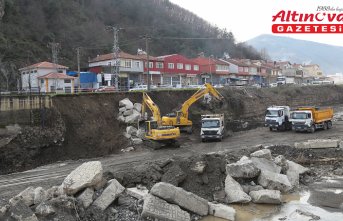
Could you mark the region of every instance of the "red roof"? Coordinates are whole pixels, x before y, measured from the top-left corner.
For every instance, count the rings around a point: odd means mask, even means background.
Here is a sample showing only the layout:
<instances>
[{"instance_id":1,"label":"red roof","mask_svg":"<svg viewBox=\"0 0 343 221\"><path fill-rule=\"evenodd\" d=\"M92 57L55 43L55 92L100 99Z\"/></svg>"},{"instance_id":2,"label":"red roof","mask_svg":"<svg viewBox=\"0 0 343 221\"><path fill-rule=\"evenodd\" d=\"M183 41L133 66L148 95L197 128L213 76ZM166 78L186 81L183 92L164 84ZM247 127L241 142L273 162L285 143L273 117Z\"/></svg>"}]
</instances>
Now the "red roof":
<instances>
[{"instance_id":1,"label":"red roof","mask_svg":"<svg viewBox=\"0 0 343 221\"><path fill-rule=\"evenodd\" d=\"M75 79L75 77L72 77L62 73L51 73L44 75L37 78L48 79Z\"/></svg>"},{"instance_id":2,"label":"red roof","mask_svg":"<svg viewBox=\"0 0 343 221\"><path fill-rule=\"evenodd\" d=\"M238 61L234 59L228 59L228 63L229 62L235 65L240 66L247 67L250 66L240 61Z\"/></svg>"},{"instance_id":3,"label":"red roof","mask_svg":"<svg viewBox=\"0 0 343 221\"><path fill-rule=\"evenodd\" d=\"M46 61L38 63L19 69L21 72L21 70L37 68L45 68L52 69L56 68L61 69L68 69L68 67L57 64L56 64L49 62Z\"/></svg>"},{"instance_id":4,"label":"red roof","mask_svg":"<svg viewBox=\"0 0 343 221\"><path fill-rule=\"evenodd\" d=\"M96 62L110 60L114 59L114 55L113 53L109 53L109 54L100 55L94 58L89 60L89 62ZM142 59L138 56L129 54L121 51L120 53L119 51L119 58L131 59L140 60Z\"/></svg>"}]
</instances>

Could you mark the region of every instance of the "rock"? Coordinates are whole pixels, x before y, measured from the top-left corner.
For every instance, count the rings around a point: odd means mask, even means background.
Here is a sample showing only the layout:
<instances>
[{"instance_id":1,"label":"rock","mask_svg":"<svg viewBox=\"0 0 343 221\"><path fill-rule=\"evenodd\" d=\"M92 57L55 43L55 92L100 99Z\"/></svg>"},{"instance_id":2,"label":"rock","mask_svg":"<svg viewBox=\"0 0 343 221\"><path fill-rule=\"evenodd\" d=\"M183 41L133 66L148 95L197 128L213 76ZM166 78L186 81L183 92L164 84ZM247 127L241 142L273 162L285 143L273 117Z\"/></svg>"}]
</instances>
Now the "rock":
<instances>
[{"instance_id":1,"label":"rock","mask_svg":"<svg viewBox=\"0 0 343 221\"><path fill-rule=\"evenodd\" d=\"M293 188L295 188L299 186L299 174L302 174L310 170L302 166L301 165L291 161L287 161L288 168L286 172L288 179Z\"/></svg>"},{"instance_id":2,"label":"rock","mask_svg":"<svg viewBox=\"0 0 343 221\"><path fill-rule=\"evenodd\" d=\"M23 201L23 202L26 206L30 206L34 204L34 198L35 194L34 191L35 191L34 187L30 186L16 196L10 199L9 201L12 206L16 205L18 202L19 201Z\"/></svg>"},{"instance_id":3,"label":"rock","mask_svg":"<svg viewBox=\"0 0 343 221\"><path fill-rule=\"evenodd\" d=\"M127 98L124 99L120 101L119 102L119 107L125 107L127 109L133 109L133 103Z\"/></svg>"},{"instance_id":4,"label":"rock","mask_svg":"<svg viewBox=\"0 0 343 221\"><path fill-rule=\"evenodd\" d=\"M115 179L113 179L108 182L109 184L98 198L94 201L93 205L99 208L103 211L125 190L125 188Z\"/></svg>"},{"instance_id":5,"label":"rock","mask_svg":"<svg viewBox=\"0 0 343 221\"><path fill-rule=\"evenodd\" d=\"M277 166L273 161L263 158L260 158L252 157L251 160L256 167L262 171L268 171L276 173L280 173L281 171L281 167Z\"/></svg>"},{"instance_id":6,"label":"rock","mask_svg":"<svg viewBox=\"0 0 343 221\"><path fill-rule=\"evenodd\" d=\"M197 214L203 216L207 215L208 213L208 201L190 192L188 192L182 189L183 188L176 187L168 183L161 182L154 185L151 190L150 193L167 201L167 202L179 205L180 207Z\"/></svg>"},{"instance_id":7,"label":"rock","mask_svg":"<svg viewBox=\"0 0 343 221\"><path fill-rule=\"evenodd\" d=\"M288 163L289 170L293 170L298 172L299 174L303 174L309 171L309 169L305 167L303 167L303 166L292 161L287 160L287 165Z\"/></svg>"},{"instance_id":8,"label":"rock","mask_svg":"<svg viewBox=\"0 0 343 221\"><path fill-rule=\"evenodd\" d=\"M84 163L77 168L68 175L65 179L62 184L62 186L64 190L68 195L72 195L85 188L94 186L98 183L101 182L103 173L103 169L100 161L90 161L92 162L88 162Z\"/></svg>"},{"instance_id":9,"label":"rock","mask_svg":"<svg viewBox=\"0 0 343 221\"><path fill-rule=\"evenodd\" d=\"M66 195L63 195L59 196L50 200L49 203L51 203L52 206L56 208L60 208L60 209L64 210L66 209L70 211L75 210L75 207L76 201L74 197L70 197Z\"/></svg>"},{"instance_id":10,"label":"rock","mask_svg":"<svg viewBox=\"0 0 343 221\"><path fill-rule=\"evenodd\" d=\"M283 155L279 155L274 159L274 163L279 166L281 167L281 172L286 173L286 170L287 172L289 166L287 161L285 157Z\"/></svg>"},{"instance_id":11,"label":"rock","mask_svg":"<svg viewBox=\"0 0 343 221\"><path fill-rule=\"evenodd\" d=\"M118 116L117 120L121 122L125 122L126 120L127 119L123 116Z\"/></svg>"},{"instance_id":12,"label":"rock","mask_svg":"<svg viewBox=\"0 0 343 221\"><path fill-rule=\"evenodd\" d=\"M143 140L139 138L132 138L131 140L133 145L139 145L143 143Z\"/></svg>"},{"instance_id":13,"label":"rock","mask_svg":"<svg viewBox=\"0 0 343 221\"><path fill-rule=\"evenodd\" d=\"M125 118L125 123L137 123L137 121L141 118L141 114L137 112L132 112L134 113L130 115Z\"/></svg>"},{"instance_id":14,"label":"rock","mask_svg":"<svg viewBox=\"0 0 343 221\"><path fill-rule=\"evenodd\" d=\"M35 212L36 214L44 217L55 213L55 211L53 207L49 203L43 202L41 203L36 207Z\"/></svg>"},{"instance_id":15,"label":"rock","mask_svg":"<svg viewBox=\"0 0 343 221\"><path fill-rule=\"evenodd\" d=\"M317 139L313 140L308 140L307 142L303 142L295 143L295 148L309 149L324 148L337 148L339 145L340 140L330 139Z\"/></svg>"},{"instance_id":16,"label":"rock","mask_svg":"<svg viewBox=\"0 0 343 221\"><path fill-rule=\"evenodd\" d=\"M91 188L86 188L77 198L78 201L82 204L84 208L87 208L92 204L93 200L94 190Z\"/></svg>"},{"instance_id":17,"label":"rock","mask_svg":"<svg viewBox=\"0 0 343 221\"><path fill-rule=\"evenodd\" d=\"M153 218L153 220L175 221L190 221L190 214L185 211L181 210L179 206L167 203L166 201L154 196L150 194L145 198L144 202L142 214L141 214L143 218L149 218L147 217Z\"/></svg>"},{"instance_id":18,"label":"rock","mask_svg":"<svg viewBox=\"0 0 343 221\"><path fill-rule=\"evenodd\" d=\"M139 128L135 134L133 134L133 135L139 138L144 139L145 138L145 134L144 130L140 129Z\"/></svg>"},{"instance_id":19,"label":"rock","mask_svg":"<svg viewBox=\"0 0 343 221\"><path fill-rule=\"evenodd\" d=\"M124 149L121 149L121 152L130 152L135 150L134 147L128 147Z\"/></svg>"},{"instance_id":20,"label":"rock","mask_svg":"<svg viewBox=\"0 0 343 221\"><path fill-rule=\"evenodd\" d=\"M230 175L227 175L226 179L225 180L225 192L227 196L229 204L230 203L247 203L251 201L251 199L243 190L239 183L233 179Z\"/></svg>"},{"instance_id":21,"label":"rock","mask_svg":"<svg viewBox=\"0 0 343 221\"><path fill-rule=\"evenodd\" d=\"M47 194L45 190L41 187L37 187L34 191L34 204L37 205L46 200L47 198Z\"/></svg>"},{"instance_id":22,"label":"rock","mask_svg":"<svg viewBox=\"0 0 343 221\"><path fill-rule=\"evenodd\" d=\"M136 128L132 126L128 126L126 129L126 133L130 135L132 135L136 134L137 130Z\"/></svg>"},{"instance_id":23,"label":"rock","mask_svg":"<svg viewBox=\"0 0 343 221\"><path fill-rule=\"evenodd\" d=\"M269 149L261 149L263 150L259 150L254 152L250 154L250 157L264 158L270 160L272 159L271 152Z\"/></svg>"},{"instance_id":24,"label":"rock","mask_svg":"<svg viewBox=\"0 0 343 221\"><path fill-rule=\"evenodd\" d=\"M223 203L227 204L228 202L225 191L223 190L218 191L214 192L213 197L214 201L221 203Z\"/></svg>"},{"instance_id":25,"label":"rock","mask_svg":"<svg viewBox=\"0 0 343 221\"><path fill-rule=\"evenodd\" d=\"M175 186L178 186L178 184L184 181L187 176L185 172L183 171L179 165L175 164L169 166L166 172L162 175L161 180L163 182L169 183Z\"/></svg>"},{"instance_id":26,"label":"rock","mask_svg":"<svg viewBox=\"0 0 343 221\"><path fill-rule=\"evenodd\" d=\"M230 220L231 221L235 221L235 217L236 213L235 209L226 205L220 204L216 204L209 202L209 215L213 215L213 216L221 218Z\"/></svg>"},{"instance_id":27,"label":"rock","mask_svg":"<svg viewBox=\"0 0 343 221\"><path fill-rule=\"evenodd\" d=\"M138 111L136 112L141 112L142 110L142 104L138 103L135 103L133 109L134 107L134 110Z\"/></svg>"},{"instance_id":28,"label":"rock","mask_svg":"<svg viewBox=\"0 0 343 221\"><path fill-rule=\"evenodd\" d=\"M135 187L133 188L127 188L126 190L127 194L137 199L144 199L144 197L148 195L149 191L147 188L142 188L144 187L139 188Z\"/></svg>"},{"instance_id":29,"label":"rock","mask_svg":"<svg viewBox=\"0 0 343 221\"><path fill-rule=\"evenodd\" d=\"M251 178L256 177L259 175L260 171L251 160L241 160L235 163L227 164L226 169L226 173L232 177L237 178Z\"/></svg>"},{"instance_id":30,"label":"rock","mask_svg":"<svg viewBox=\"0 0 343 221\"><path fill-rule=\"evenodd\" d=\"M268 204L281 204L281 196L280 191L276 190L259 190L257 191L251 191L249 194L252 199L252 201L255 203Z\"/></svg>"},{"instance_id":31,"label":"rock","mask_svg":"<svg viewBox=\"0 0 343 221\"><path fill-rule=\"evenodd\" d=\"M132 115L133 113L133 109L128 109L130 110L127 110L123 112L123 116L127 117L128 116Z\"/></svg>"},{"instance_id":32,"label":"rock","mask_svg":"<svg viewBox=\"0 0 343 221\"><path fill-rule=\"evenodd\" d=\"M263 190L264 188L262 186L258 185L253 185L255 186L251 185L241 185L242 188L244 192L248 194L252 191L254 191Z\"/></svg>"},{"instance_id":33,"label":"rock","mask_svg":"<svg viewBox=\"0 0 343 221\"><path fill-rule=\"evenodd\" d=\"M126 109L125 105L124 107L120 107L119 109L119 113L123 114L126 110Z\"/></svg>"},{"instance_id":34,"label":"rock","mask_svg":"<svg viewBox=\"0 0 343 221\"><path fill-rule=\"evenodd\" d=\"M267 189L274 190L279 190L282 192L286 192L292 188L292 187L286 175L280 174L275 173L267 171L262 171L259 177L258 178L258 183L263 187Z\"/></svg>"},{"instance_id":35,"label":"rock","mask_svg":"<svg viewBox=\"0 0 343 221\"><path fill-rule=\"evenodd\" d=\"M206 162L202 161L197 161L199 162L196 162L194 166L192 166L191 170L196 173L198 174L202 174L204 171L206 167Z\"/></svg>"},{"instance_id":36,"label":"rock","mask_svg":"<svg viewBox=\"0 0 343 221\"><path fill-rule=\"evenodd\" d=\"M34 213L32 211L24 202L25 201L20 201L14 206L10 207L10 213L12 218L17 221L38 221L38 219Z\"/></svg>"},{"instance_id":37,"label":"rock","mask_svg":"<svg viewBox=\"0 0 343 221\"><path fill-rule=\"evenodd\" d=\"M124 131L123 135L126 139L130 139L131 137L131 135L125 132Z\"/></svg>"}]
</instances>

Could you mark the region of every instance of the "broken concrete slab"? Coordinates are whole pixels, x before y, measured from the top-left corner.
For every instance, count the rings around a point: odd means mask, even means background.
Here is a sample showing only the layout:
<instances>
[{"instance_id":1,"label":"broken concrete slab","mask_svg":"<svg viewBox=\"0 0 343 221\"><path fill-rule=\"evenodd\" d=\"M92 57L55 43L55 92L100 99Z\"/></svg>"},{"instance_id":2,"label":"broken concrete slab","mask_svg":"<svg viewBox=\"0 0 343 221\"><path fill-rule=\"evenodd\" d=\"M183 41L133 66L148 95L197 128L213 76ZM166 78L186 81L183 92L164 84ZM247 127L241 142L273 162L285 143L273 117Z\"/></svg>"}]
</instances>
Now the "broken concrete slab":
<instances>
[{"instance_id":1,"label":"broken concrete slab","mask_svg":"<svg viewBox=\"0 0 343 221\"><path fill-rule=\"evenodd\" d=\"M251 201L251 197L244 192L240 184L236 181L229 175L228 174L225 180L225 191L229 203L247 203Z\"/></svg>"},{"instance_id":2,"label":"broken concrete slab","mask_svg":"<svg viewBox=\"0 0 343 221\"><path fill-rule=\"evenodd\" d=\"M285 192L289 191L292 187L286 175L275 173L267 171L261 171L261 173L259 177L258 178L258 183L263 187L267 189L274 190L280 190L281 192Z\"/></svg>"},{"instance_id":3,"label":"broken concrete slab","mask_svg":"<svg viewBox=\"0 0 343 221\"><path fill-rule=\"evenodd\" d=\"M46 200L47 198L47 194L45 190L41 187L37 187L34 191L34 204L37 205Z\"/></svg>"},{"instance_id":4,"label":"broken concrete slab","mask_svg":"<svg viewBox=\"0 0 343 221\"><path fill-rule=\"evenodd\" d=\"M86 188L77 198L78 201L82 204L84 208L88 208L93 202L93 198L94 192L93 188Z\"/></svg>"},{"instance_id":5,"label":"broken concrete slab","mask_svg":"<svg viewBox=\"0 0 343 221\"><path fill-rule=\"evenodd\" d=\"M136 112L141 112L142 110L142 104L140 103L135 103L133 109L134 107L134 110L138 111Z\"/></svg>"},{"instance_id":6,"label":"broken concrete slab","mask_svg":"<svg viewBox=\"0 0 343 221\"><path fill-rule=\"evenodd\" d=\"M130 110L127 110L123 112L123 116L127 117L128 116L132 115L133 113L133 109L128 109Z\"/></svg>"},{"instance_id":7,"label":"broken concrete slab","mask_svg":"<svg viewBox=\"0 0 343 221\"><path fill-rule=\"evenodd\" d=\"M254 191L263 190L264 188L262 186L258 185L252 185L244 184L246 185L241 185L242 188L244 192L248 194L252 191Z\"/></svg>"},{"instance_id":8,"label":"broken concrete slab","mask_svg":"<svg viewBox=\"0 0 343 221\"><path fill-rule=\"evenodd\" d=\"M209 202L209 215L213 215L213 216L221 218L230 220L231 221L235 221L236 210L233 208L229 206L221 204L216 204Z\"/></svg>"},{"instance_id":9,"label":"broken concrete slab","mask_svg":"<svg viewBox=\"0 0 343 221\"><path fill-rule=\"evenodd\" d=\"M122 114L126 111L126 107L124 106L119 108L119 113Z\"/></svg>"},{"instance_id":10,"label":"broken concrete slab","mask_svg":"<svg viewBox=\"0 0 343 221\"><path fill-rule=\"evenodd\" d=\"M131 135L125 132L123 132L123 136L127 139L130 139L131 137Z\"/></svg>"},{"instance_id":11,"label":"broken concrete slab","mask_svg":"<svg viewBox=\"0 0 343 221\"><path fill-rule=\"evenodd\" d=\"M124 99L119 101L119 107L125 107L127 109L133 109L133 103L127 98Z\"/></svg>"},{"instance_id":12,"label":"broken concrete slab","mask_svg":"<svg viewBox=\"0 0 343 221\"><path fill-rule=\"evenodd\" d=\"M226 174L230 175L231 177L238 178L253 178L258 176L260 172L260 171L251 160L244 160L246 159L238 161L235 163L227 164L226 167Z\"/></svg>"},{"instance_id":13,"label":"broken concrete slab","mask_svg":"<svg viewBox=\"0 0 343 221\"><path fill-rule=\"evenodd\" d=\"M30 206L34 204L34 195L35 188L31 186L27 188L14 197L9 200L10 204L13 206L17 204L19 200L20 201L24 201L23 202L26 206Z\"/></svg>"},{"instance_id":14,"label":"broken concrete slab","mask_svg":"<svg viewBox=\"0 0 343 221\"><path fill-rule=\"evenodd\" d=\"M161 182L156 184L155 184L150 191L150 193L167 201L167 202L179 205L182 208L202 216L204 216L208 214L208 201L190 192L188 192L183 189L179 187L174 186L168 183Z\"/></svg>"},{"instance_id":15,"label":"broken concrete slab","mask_svg":"<svg viewBox=\"0 0 343 221\"><path fill-rule=\"evenodd\" d=\"M141 114L137 112L132 112L134 113L130 115L125 118L125 123L137 123L137 121L141 118Z\"/></svg>"},{"instance_id":16,"label":"broken concrete slab","mask_svg":"<svg viewBox=\"0 0 343 221\"><path fill-rule=\"evenodd\" d=\"M309 140L305 142L296 142L295 144L295 148L309 149L326 148L338 148L339 146L340 140L332 139L317 139L313 140Z\"/></svg>"},{"instance_id":17,"label":"broken concrete slab","mask_svg":"<svg viewBox=\"0 0 343 221\"><path fill-rule=\"evenodd\" d=\"M278 155L276 158L275 156L274 163L282 168L281 171L281 172L285 173L288 169L289 166L286 158L282 155Z\"/></svg>"},{"instance_id":18,"label":"broken concrete slab","mask_svg":"<svg viewBox=\"0 0 343 221\"><path fill-rule=\"evenodd\" d=\"M252 191L248 194L252 198L252 202L256 203L267 204L281 204L281 194L279 190L260 190L256 191Z\"/></svg>"},{"instance_id":19,"label":"broken concrete slab","mask_svg":"<svg viewBox=\"0 0 343 221\"><path fill-rule=\"evenodd\" d=\"M126 126L126 133L130 135L134 135L137 131L137 129L136 128L132 126L128 126L127 128Z\"/></svg>"},{"instance_id":20,"label":"broken concrete slab","mask_svg":"<svg viewBox=\"0 0 343 221\"><path fill-rule=\"evenodd\" d=\"M287 170L292 170L296 171L300 174L303 174L309 171L309 168L307 168L299 164L292 161L287 160L287 162L289 169Z\"/></svg>"},{"instance_id":21,"label":"broken concrete slab","mask_svg":"<svg viewBox=\"0 0 343 221\"><path fill-rule=\"evenodd\" d=\"M170 204L164 200L150 194L148 195L147 195L144 201L142 215L143 218L147 218L149 217L154 219L154 220L175 221L190 221L190 214L185 211L183 211L180 207L176 205Z\"/></svg>"},{"instance_id":22,"label":"broken concrete slab","mask_svg":"<svg viewBox=\"0 0 343 221\"><path fill-rule=\"evenodd\" d=\"M85 188L90 187L97 185L97 183L101 182L103 174L103 170L102 165L100 161L91 161L82 164L68 175L65 179L62 184L62 186L64 190L68 195L72 195Z\"/></svg>"},{"instance_id":23,"label":"broken concrete slab","mask_svg":"<svg viewBox=\"0 0 343 221\"><path fill-rule=\"evenodd\" d=\"M109 184L98 198L94 201L93 205L102 210L103 212L122 192L126 189L115 179L113 179L108 182Z\"/></svg>"},{"instance_id":24,"label":"broken concrete slab","mask_svg":"<svg viewBox=\"0 0 343 221\"><path fill-rule=\"evenodd\" d=\"M287 176L293 188L295 188L299 186L299 175L302 174L303 174L310 170L309 169L302 166L301 165L291 161L287 161L288 168L286 172L286 176Z\"/></svg>"},{"instance_id":25,"label":"broken concrete slab","mask_svg":"<svg viewBox=\"0 0 343 221\"><path fill-rule=\"evenodd\" d=\"M207 165L206 166L206 162L202 161L199 161L195 163L191 168L192 171L198 174L202 174L204 171Z\"/></svg>"},{"instance_id":26,"label":"broken concrete slab","mask_svg":"<svg viewBox=\"0 0 343 221\"><path fill-rule=\"evenodd\" d=\"M10 207L10 212L11 216L14 220L21 221L38 221L38 219L34 213L32 211L24 202L25 201L20 201L14 206Z\"/></svg>"},{"instance_id":27,"label":"broken concrete slab","mask_svg":"<svg viewBox=\"0 0 343 221\"><path fill-rule=\"evenodd\" d=\"M39 204L35 209L35 214L45 217L46 216L48 216L55 213L55 211L51 204L46 202L43 202Z\"/></svg>"},{"instance_id":28,"label":"broken concrete slab","mask_svg":"<svg viewBox=\"0 0 343 221\"><path fill-rule=\"evenodd\" d=\"M127 194L137 199L143 199L148 195L149 191L147 188L139 187L141 188L135 187L133 188L127 188L126 190Z\"/></svg>"},{"instance_id":29,"label":"broken concrete slab","mask_svg":"<svg viewBox=\"0 0 343 221\"><path fill-rule=\"evenodd\" d=\"M143 140L139 138L132 138L131 140L133 145L139 145L143 143Z\"/></svg>"},{"instance_id":30,"label":"broken concrete slab","mask_svg":"<svg viewBox=\"0 0 343 221\"><path fill-rule=\"evenodd\" d=\"M263 150L259 150L254 152L250 154L250 157L264 158L270 160L272 159L271 152L269 149L261 149Z\"/></svg>"},{"instance_id":31,"label":"broken concrete slab","mask_svg":"<svg viewBox=\"0 0 343 221\"><path fill-rule=\"evenodd\" d=\"M268 171L276 173L280 173L281 171L281 167L277 166L273 161L263 158L261 158L251 157L251 160L256 167L262 171Z\"/></svg>"}]
</instances>

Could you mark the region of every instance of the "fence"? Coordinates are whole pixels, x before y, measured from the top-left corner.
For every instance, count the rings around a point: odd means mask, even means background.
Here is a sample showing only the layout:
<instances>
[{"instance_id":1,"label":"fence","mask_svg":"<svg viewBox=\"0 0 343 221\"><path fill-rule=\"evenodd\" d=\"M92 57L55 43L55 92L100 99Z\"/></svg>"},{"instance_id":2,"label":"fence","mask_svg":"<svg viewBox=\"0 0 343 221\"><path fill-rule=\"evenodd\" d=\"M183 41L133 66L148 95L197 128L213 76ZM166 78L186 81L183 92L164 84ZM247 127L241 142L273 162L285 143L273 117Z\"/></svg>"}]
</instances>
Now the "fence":
<instances>
[{"instance_id":1,"label":"fence","mask_svg":"<svg viewBox=\"0 0 343 221\"><path fill-rule=\"evenodd\" d=\"M48 108L52 107L52 101L50 96L42 96L36 95L38 96L1 96L0 99L0 112L8 111L23 110L27 110L45 108L43 107Z\"/></svg>"}]
</instances>

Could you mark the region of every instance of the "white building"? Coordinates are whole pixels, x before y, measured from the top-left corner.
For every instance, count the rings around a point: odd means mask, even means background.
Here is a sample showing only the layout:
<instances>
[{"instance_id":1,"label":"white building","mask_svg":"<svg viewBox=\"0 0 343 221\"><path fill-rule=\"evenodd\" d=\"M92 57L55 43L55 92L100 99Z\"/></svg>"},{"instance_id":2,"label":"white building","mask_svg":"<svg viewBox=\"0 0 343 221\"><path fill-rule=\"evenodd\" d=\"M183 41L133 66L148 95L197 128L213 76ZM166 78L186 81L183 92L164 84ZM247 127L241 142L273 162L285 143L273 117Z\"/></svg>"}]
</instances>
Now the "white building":
<instances>
[{"instance_id":1,"label":"white building","mask_svg":"<svg viewBox=\"0 0 343 221\"><path fill-rule=\"evenodd\" d=\"M40 91L44 93L74 93L74 83L75 77L72 77L62 73L50 73L45 75L38 77Z\"/></svg>"},{"instance_id":2,"label":"white building","mask_svg":"<svg viewBox=\"0 0 343 221\"><path fill-rule=\"evenodd\" d=\"M35 64L19 69L21 76L21 81L22 89L26 91L30 91L36 92L40 91L41 87L41 80L39 79L38 78L51 73L58 73L67 76L66 73L68 67L44 61L39 63Z\"/></svg>"}]
</instances>

